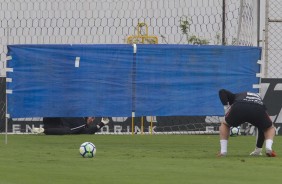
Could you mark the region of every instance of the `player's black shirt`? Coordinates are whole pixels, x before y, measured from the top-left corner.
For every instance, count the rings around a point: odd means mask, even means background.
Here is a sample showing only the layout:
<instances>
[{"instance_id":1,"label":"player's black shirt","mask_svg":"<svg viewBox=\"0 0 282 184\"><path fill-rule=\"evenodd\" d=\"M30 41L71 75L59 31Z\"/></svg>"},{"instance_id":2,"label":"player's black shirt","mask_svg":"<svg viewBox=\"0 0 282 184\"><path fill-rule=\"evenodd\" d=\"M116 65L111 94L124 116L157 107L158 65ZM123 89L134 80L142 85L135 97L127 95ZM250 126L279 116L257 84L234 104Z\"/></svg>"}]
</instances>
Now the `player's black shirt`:
<instances>
[{"instance_id":1,"label":"player's black shirt","mask_svg":"<svg viewBox=\"0 0 282 184\"><path fill-rule=\"evenodd\" d=\"M93 134L98 131L98 130L97 126L91 125L87 125L87 118L79 118L81 117L76 118L76 117L69 118L63 117L65 118L43 118L44 127L45 131L45 134L54 135L74 134Z\"/></svg>"},{"instance_id":2,"label":"player's black shirt","mask_svg":"<svg viewBox=\"0 0 282 184\"><path fill-rule=\"evenodd\" d=\"M235 98L234 103L237 102L245 102L252 103L256 104L263 105L262 99L261 98L257 93L245 92L243 93L239 93L235 95Z\"/></svg>"},{"instance_id":3,"label":"player's black shirt","mask_svg":"<svg viewBox=\"0 0 282 184\"><path fill-rule=\"evenodd\" d=\"M230 104L228 105L232 105L225 114L225 119L226 123L230 126L239 126L244 123L246 122L250 123L255 126L260 130L258 131L263 131L272 126L272 124L273 124L266 111L266 107L263 104L263 102L261 98L258 94L249 92L235 93L231 93L230 91L223 89L219 90L219 95L221 102L224 106Z\"/></svg>"},{"instance_id":4,"label":"player's black shirt","mask_svg":"<svg viewBox=\"0 0 282 184\"><path fill-rule=\"evenodd\" d=\"M81 127L85 128L86 126L86 119L84 118L76 117L73 117L69 118L61 118L61 120L64 126L67 127L71 128L72 129L83 128Z\"/></svg>"},{"instance_id":5,"label":"player's black shirt","mask_svg":"<svg viewBox=\"0 0 282 184\"><path fill-rule=\"evenodd\" d=\"M238 93L234 94L227 90L223 89L222 88L219 92L219 96L221 101L223 105L231 105L237 102L243 102L256 104L263 105L263 102L261 97L256 93L246 92Z\"/></svg>"}]
</instances>

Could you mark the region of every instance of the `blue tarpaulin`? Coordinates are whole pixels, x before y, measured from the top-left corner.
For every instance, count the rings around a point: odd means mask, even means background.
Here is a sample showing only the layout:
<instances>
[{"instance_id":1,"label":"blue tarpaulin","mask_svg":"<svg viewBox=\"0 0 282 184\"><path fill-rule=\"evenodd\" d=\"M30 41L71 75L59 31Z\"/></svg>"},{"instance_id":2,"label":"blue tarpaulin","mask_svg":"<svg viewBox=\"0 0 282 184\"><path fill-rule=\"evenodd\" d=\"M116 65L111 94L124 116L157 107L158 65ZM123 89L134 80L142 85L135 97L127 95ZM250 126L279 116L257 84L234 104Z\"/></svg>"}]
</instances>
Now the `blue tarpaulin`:
<instances>
[{"instance_id":1,"label":"blue tarpaulin","mask_svg":"<svg viewBox=\"0 0 282 184\"><path fill-rule=\"evenodd\" d=\"M218 97L218 92L220 88L225 88L235 92L246 91L250 91L257 92L252 88L253 84L258 84L259 80L255 77L260 68L257 62L260 57L260 49L255 47L215 46L173 45L138 45L137 59L136 104L136 112L140 115L155 115L159 116L190 115L196 116L205 115L219 115L224 113Z\"/></svg>"},{"instance_id":2,"label":"blue tarpaulin","mask_svg":"<svg viewBox=\"0 0 282 184\"><path fill-rule=\"evenodd\" d=\"M223 115L223 110L218 97L218 89L225 88L235 92L246 91L258 92L252 88L253 84L258 84L259 80L256 76L260 69L257 62L260 58L261 48L255 47L233 46L215 46L175 45L137 45L137 52L133 53L132 45L121 44L117 45L110 44L108 45L8 45L8 55L13 58L7 62L7 68L13 68L13 72L7 72L7 78L11 78L12 82L7 83L7 89L12 90L12 94L8 94L8 112L12 118L29 117L60 117L113 116L130 117L133 110L137 116L153 115L158 116L180 116Z\"/></svg>"}]
</instances>

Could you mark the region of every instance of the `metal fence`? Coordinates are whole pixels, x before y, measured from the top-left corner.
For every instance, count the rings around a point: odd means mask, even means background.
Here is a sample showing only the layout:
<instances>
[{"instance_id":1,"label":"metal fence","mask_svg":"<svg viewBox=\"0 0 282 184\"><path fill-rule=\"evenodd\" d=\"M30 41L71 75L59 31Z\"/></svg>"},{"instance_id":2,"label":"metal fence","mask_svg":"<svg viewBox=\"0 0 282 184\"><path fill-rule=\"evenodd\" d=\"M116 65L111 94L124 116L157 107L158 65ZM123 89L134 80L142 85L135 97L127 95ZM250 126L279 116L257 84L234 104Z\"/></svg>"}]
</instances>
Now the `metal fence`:
<instances>
[{"instance_id":1,"label":"metal fence","mask_svg":"<svg viewBox=\"0 0 282 184\"><path fill-rule=\"evenodd\" d=\"M146 23L148 26L148 35L158 37L158 44L179 44L205 42L218 45L224 44L229 45L252 45L256 44L257 18L257 0L163 0L106 0L102 1L96 0L20 0L0 0L0 77L5 75L4 69L7 50L6 45L9 44L123 44L127 43L128 36L137 35L137 23ZM139 32L144 36L144 28Z\"/></svg>"},{"instance_id":2,"label":"metal fence","mask_svg":"<svg viewBox=\"0 0 282 184\"><path fill-rule=\"evenodd\" d=\"M266 3L266 11L265 15L266 19L265 32L265 59L264 57L265 63L264 78L282 78L282 1L280 0L267 0Z\"/></svg>"},{"instance_id":3,"label":"metal fence","mask_svg":"<svg viewBox=\"0 0 282 184\"><path fill-rule=\"evenodd\" d=\"M102 43L126 43L127 36L136 35L136 26L141 22L145 22L149 27L147 34L157 36L160 44L183 44L187 43L189 39L196 39L208 40L209 44L244 45L256 45L257 41L257 18L259 18L259 14L257 10L260 0L149 0L106 0L104 1L94 0L0 0L0 82L5 86L5 73L4 69L7 50L6 44L76 44L81 43L85 44ZM276 78L281 78L281 58L282 37L279 33L282 28L281 16L282 14L282 0L266 0L266 5L265 54L265 77ZM5 119L5 89L0 87L0 121ZM206 117L205 122L219 122L218 117ZM204 120L196 118L195 122L202 122Z\"/></svg>"}]
</instances>

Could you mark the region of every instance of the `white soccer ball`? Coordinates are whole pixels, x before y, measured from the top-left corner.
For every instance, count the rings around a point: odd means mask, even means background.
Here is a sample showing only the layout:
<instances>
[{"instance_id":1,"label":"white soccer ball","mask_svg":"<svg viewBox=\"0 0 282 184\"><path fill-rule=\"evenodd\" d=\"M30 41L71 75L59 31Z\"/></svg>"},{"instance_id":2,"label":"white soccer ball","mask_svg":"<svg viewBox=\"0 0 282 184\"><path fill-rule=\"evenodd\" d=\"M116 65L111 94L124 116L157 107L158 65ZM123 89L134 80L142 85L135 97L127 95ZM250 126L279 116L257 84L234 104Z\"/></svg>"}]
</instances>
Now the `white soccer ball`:
<instances>
[{"instance_id":1,"label":"white soccer ball","mask_svg":"<svg viewBox=\"0 0 282 184\"><path fill-rule=\"evenodd\" d=\"M236 127L230 127L230 136L238 136L240 133L240 126Z\"/></svg>"},{"instance_id":2,"label":"white soccer ball","mask_svg":"<svg viewBox=\"0 0 282 184\"><path fill-rule=\"evenodd\" d=\"M96 152L96 148L94 144L90 142L85 142L81 144L79 150L81 156L85 158L91 158L95 156Z\"/></svg>"}]
</instances>

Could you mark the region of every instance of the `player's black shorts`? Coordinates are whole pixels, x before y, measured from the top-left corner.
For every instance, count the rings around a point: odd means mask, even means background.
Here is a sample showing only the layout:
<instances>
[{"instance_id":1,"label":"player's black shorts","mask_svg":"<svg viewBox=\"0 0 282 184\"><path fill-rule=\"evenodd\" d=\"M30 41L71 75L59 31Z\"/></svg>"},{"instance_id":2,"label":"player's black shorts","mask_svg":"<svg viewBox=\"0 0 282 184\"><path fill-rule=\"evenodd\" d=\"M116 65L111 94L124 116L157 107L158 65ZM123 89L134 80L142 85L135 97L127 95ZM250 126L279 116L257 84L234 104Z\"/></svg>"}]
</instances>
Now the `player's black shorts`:
<instances>
[{"instance_id":1,"label":"player's black shorts","mask_svg":"<svg viewBox=\"0 0 282 184\"><path fill-rule=\"evenodd\" d=\"M252 103L240 102L235 102L231 107L227 114L226 113L225 119L228 125L233 126L238 126L246 122L250 123L255 126L259 129L263 131L272 126L272 122L267 113L266 110L265 106L257 104Z\"/></svg>"},{"instance_id":2,"label":"player's black shorts","mask_svg":"<svg viewBox=\"0 0 282 184\"><path fill-rule=\"evenodd\" d=\"M45 129L52 128L58 128L63 127L63 125L60 118L56 117L51 117L53 118L49 117L44 117L43 120L43 124Z\"/></svg>"}]
</instances>

